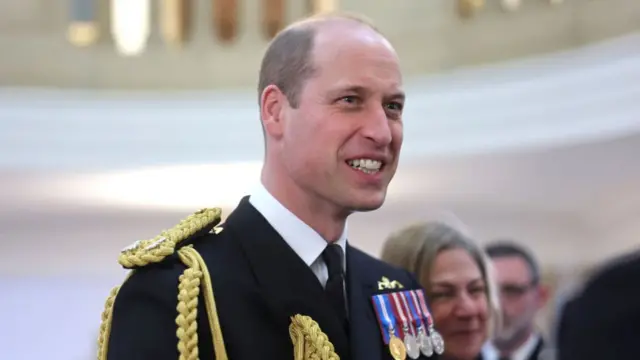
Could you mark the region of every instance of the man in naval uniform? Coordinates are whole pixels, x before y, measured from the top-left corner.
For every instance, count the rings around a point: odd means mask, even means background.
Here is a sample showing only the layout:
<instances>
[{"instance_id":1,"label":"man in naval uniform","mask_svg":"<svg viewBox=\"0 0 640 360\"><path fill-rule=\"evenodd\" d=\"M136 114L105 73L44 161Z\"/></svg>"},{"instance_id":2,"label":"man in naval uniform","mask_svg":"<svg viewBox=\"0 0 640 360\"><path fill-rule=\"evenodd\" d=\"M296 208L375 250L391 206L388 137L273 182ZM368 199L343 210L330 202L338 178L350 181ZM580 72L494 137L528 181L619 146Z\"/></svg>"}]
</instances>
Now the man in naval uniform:
<instances>
[{"instance_id":1,"label":"man in naval uniform","mask_svg":"<svg viewBox=\"0 0 640 360\"><path fill-rule=\"evenodd\" d=\"M403 138L402 114L405 100L398 58L390 43L370 24L349 15L326 15L303 20L286 28L271 42L261 64L259 84L260 117L266 143L266 153L260 186L243 199L222 225L218 209L204 209L158 237L134 244L120 255L120 263L133 270L123 284L112 292L105 308L101 330L99 360L248 359L304 359L314 353L322 359L378 360L422 356L396 343L388 345L373 296L421 288L411 274L384 263L349 245L346 220L352 212L377 210L382 204L397 167ZM388 307L385 315L393 315Z\"/></svg>"}]
</instances>

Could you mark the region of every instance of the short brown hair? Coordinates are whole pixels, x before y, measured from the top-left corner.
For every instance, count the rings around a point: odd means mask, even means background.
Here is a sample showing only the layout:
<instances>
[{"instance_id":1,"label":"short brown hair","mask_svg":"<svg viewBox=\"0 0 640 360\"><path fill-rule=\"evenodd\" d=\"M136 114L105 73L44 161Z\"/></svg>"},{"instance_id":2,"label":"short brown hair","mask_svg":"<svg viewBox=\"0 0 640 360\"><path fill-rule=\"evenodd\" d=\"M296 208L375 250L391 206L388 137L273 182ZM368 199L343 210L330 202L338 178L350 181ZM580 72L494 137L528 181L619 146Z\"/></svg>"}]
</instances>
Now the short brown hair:
<instances>
[{"instance_id":1,"label":"short brown hair","mask_svg":"<svg viewBox=\"0 0 640 360\"><path fill-rule=\"evenodd\" d=\"M520 257L527 265L530 272L530 277L531 284L536 285L540 283L542 277L540 267L531 250L516 242L508 239L501 239L485 246L485 251L489 258L494 259L506 257Z\"/></svg>"},{"instance_id":2,"label":"short brown hair","mask_svg":"<svg viewBox=\"0 0 640 360\"><path fill-rule=\"evenodd\" d=\"M379 33L378 29L367 19L359 15L347 13L321 13L294 23L283 30L271 41L262 60L259 76L258 91L258 102L265 88L270 85L276 85L286 96L292 107L297 108L299 104L299 96L305 81L312 77L317 71L311 59L317 27L315 25L321 22L335 20L345 20L363 24Z\"/></svg>"}]
</instances>

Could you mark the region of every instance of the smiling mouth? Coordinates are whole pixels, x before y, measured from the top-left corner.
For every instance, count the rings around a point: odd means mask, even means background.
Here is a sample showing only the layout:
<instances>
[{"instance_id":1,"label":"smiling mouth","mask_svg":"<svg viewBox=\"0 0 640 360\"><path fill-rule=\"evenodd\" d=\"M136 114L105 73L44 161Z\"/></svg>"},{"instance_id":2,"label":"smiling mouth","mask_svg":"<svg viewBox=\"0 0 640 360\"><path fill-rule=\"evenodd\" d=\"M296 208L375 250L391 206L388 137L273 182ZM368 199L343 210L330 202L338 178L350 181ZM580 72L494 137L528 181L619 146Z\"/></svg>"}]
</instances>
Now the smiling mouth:
<instances>
[{"instance_id":1,"label":"smiling mouth","mask_svg":"<svg viewBox=\"0 0 640 360\"><path fill-rule=\"evenodd\" d=\"M379 172L384 168L384 164L382 161L370 159L363 158L359 159L348 160L346 163L354 169L369 174L375 174Z\"/></svg>"}]
</instances>

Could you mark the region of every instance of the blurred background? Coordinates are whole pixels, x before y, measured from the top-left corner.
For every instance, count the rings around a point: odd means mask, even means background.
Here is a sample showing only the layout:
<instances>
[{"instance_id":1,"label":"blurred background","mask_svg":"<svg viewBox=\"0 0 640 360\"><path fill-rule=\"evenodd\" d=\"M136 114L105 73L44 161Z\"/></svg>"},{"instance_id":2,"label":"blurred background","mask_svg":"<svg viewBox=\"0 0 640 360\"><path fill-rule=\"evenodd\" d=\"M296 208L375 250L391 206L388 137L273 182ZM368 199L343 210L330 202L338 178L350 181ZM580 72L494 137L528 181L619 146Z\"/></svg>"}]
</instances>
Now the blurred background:
<instances>
[{"instance_id":1,"label":"blurred background","mask_svg":"<svg viewBox=\"0 0 640 360\"><path fill-rule=\"evenodd\" d=\"M439 219L464 229L480 242L507 237L533 248L554 291L554 299L539 320L544 329L554 323L555 304L598 263L638 246L640 233L640 0L461 0L343 1L139 0L5 0L0 2L0 308L0 346L7 359L93 359L101 309L111 287L120 284L125 274L116 262L120 249L138 239L151 238L201 207L222 206L227 214L258 179L263 148L257 108L256 82L260 59L273 32L300 17L331 6L368 15L391 40L402 58L408 96L405 118L405 143L400 167L383 209L350 218L350 242L376 256L389 233L413 221Z\"/></svg>"}]
</instances>

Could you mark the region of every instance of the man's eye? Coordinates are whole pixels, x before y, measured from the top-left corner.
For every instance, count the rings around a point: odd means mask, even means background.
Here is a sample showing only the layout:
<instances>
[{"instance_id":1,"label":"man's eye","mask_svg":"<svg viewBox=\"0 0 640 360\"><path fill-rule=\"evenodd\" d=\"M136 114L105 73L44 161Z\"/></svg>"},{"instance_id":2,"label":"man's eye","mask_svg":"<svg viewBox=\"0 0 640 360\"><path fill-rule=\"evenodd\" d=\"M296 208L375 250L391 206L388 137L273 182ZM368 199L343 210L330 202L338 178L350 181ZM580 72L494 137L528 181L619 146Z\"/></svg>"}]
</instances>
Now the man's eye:
<instances>
[{"instance_id":1,"label":"man's eye","mask_svg":"<svg viewBox=\"0 0 640 360\"><path fill-rule=\"evenodd\" d=\"M341 98L340 101L350 104L353 104L357 102L358 100L359 99L355 96L345 96Z\"/></svg>"},{"instance_id":2,"label":"man's eye","mask_svg":"<svg viewBox=\"0 0 640 360\"><path fill-rule=\"evenodd\" d=\"M473 287L475 288L471 288L469 292L472 294L484 294L486 292L486 288L484 287Z\"/></svg>"},{"instance_id":3,"label":"man's eye","mask_svg":"<svg viewBox=\"0 0 640 360\"><path fill-rule=\"evenodd\" d=\"M389 110L396 111L402 111L404 105L398 102L391 102L386 105Z\"/></svg>"}]
</instances>

